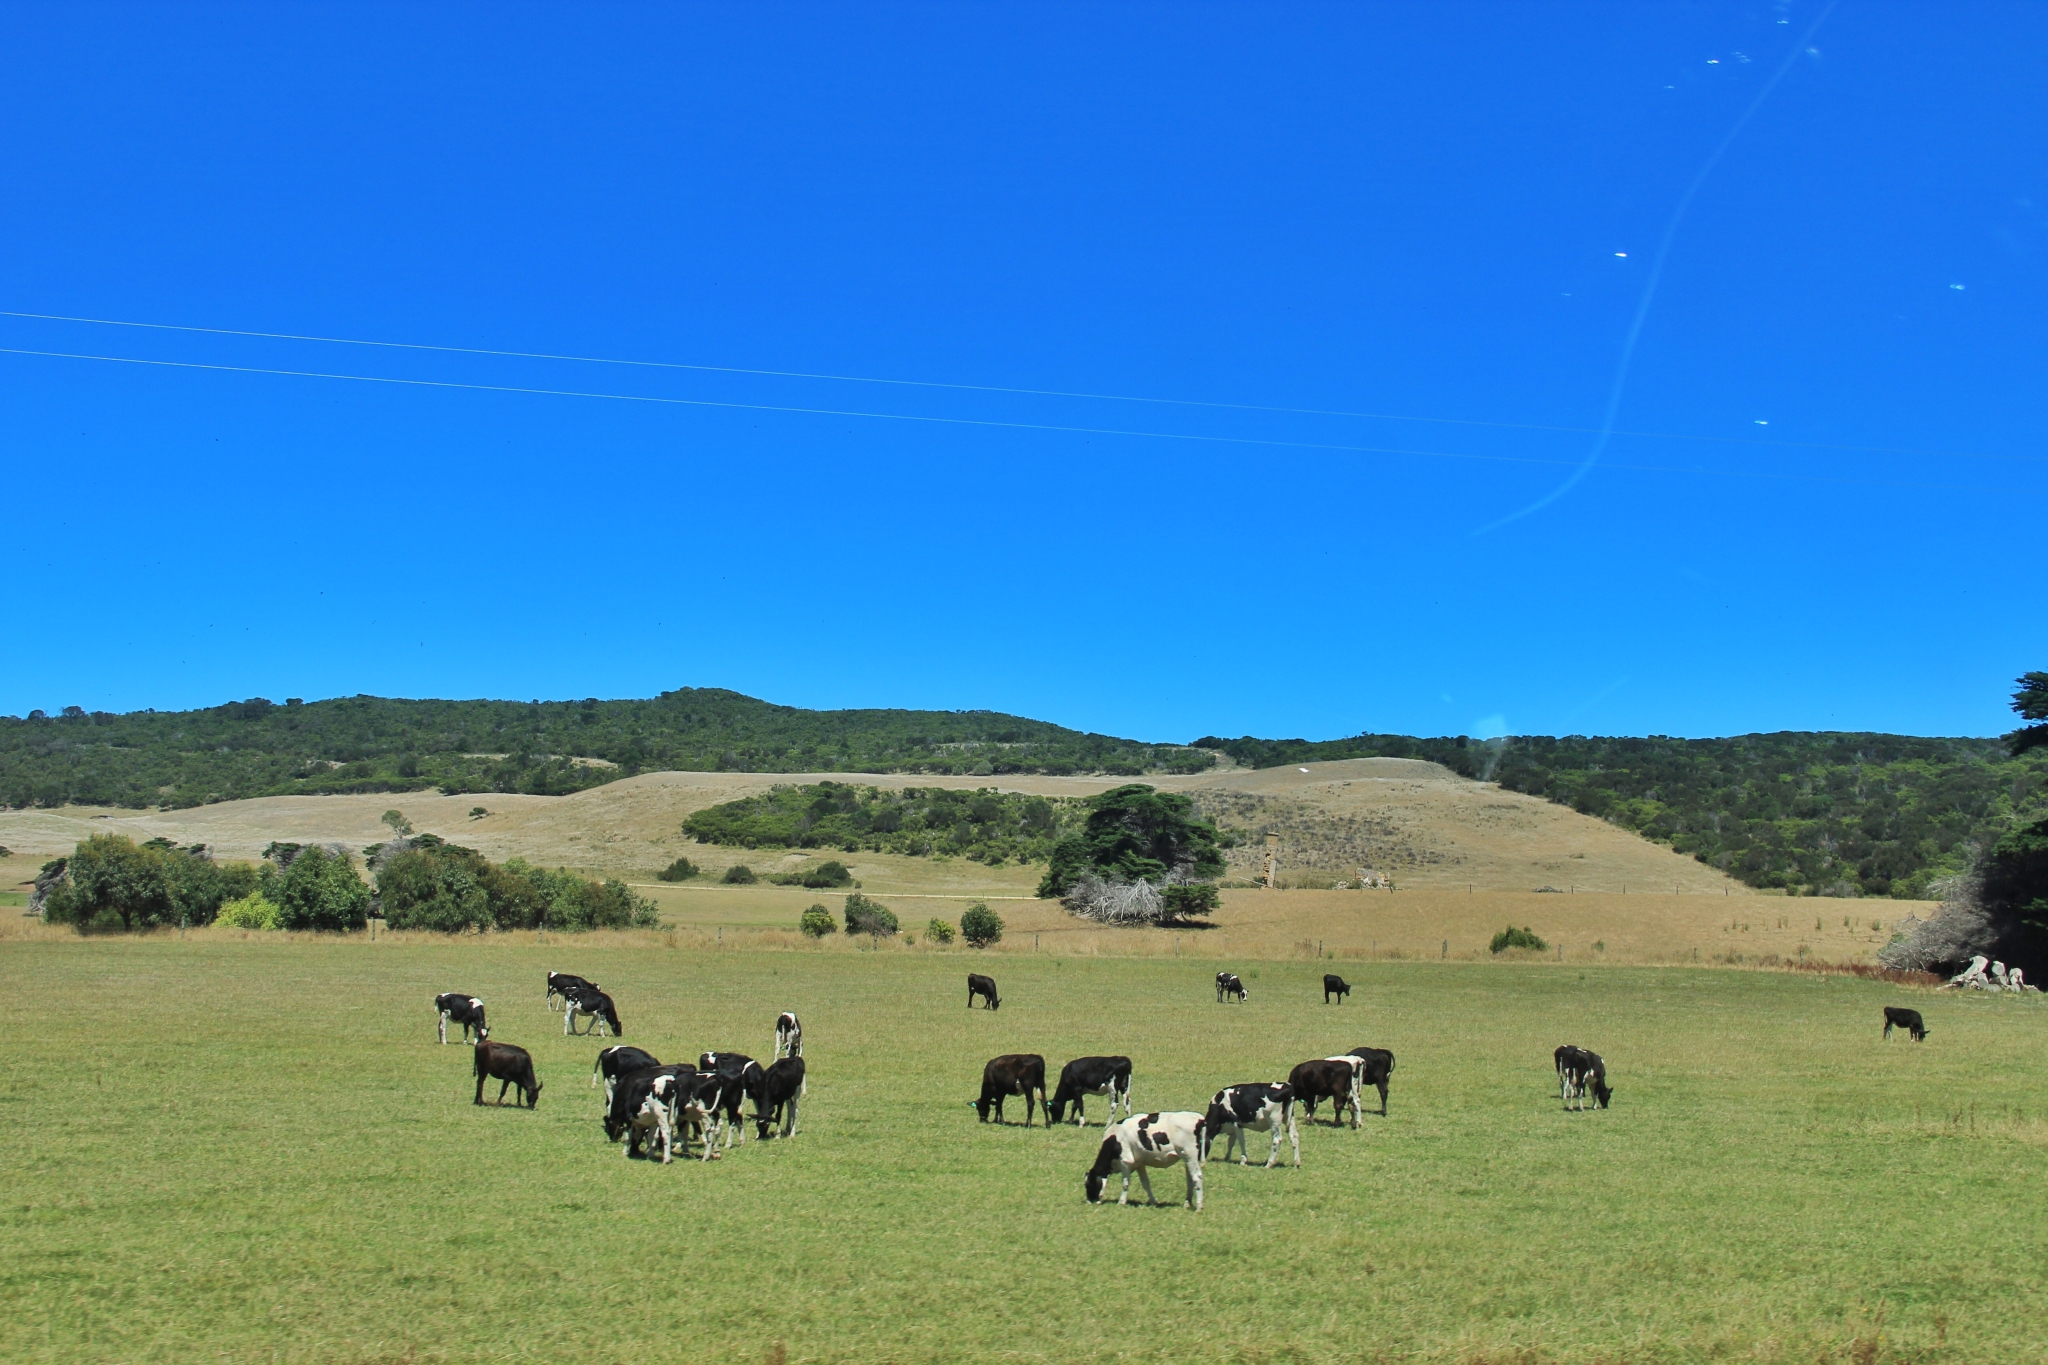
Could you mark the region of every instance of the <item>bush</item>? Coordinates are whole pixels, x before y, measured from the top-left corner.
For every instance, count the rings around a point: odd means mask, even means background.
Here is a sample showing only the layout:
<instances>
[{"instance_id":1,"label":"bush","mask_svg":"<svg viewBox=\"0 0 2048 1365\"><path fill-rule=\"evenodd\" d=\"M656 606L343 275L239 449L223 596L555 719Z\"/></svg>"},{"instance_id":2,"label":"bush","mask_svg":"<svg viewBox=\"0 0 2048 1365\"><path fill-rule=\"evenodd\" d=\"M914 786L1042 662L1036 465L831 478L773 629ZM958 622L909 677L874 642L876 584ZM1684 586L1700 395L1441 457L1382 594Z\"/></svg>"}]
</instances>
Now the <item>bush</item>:
<instances>
[{"instance_id":1,"label":"bush","mask_svg":"<svg viewBox=\"0 0 2048 1365\"><path fill-rule=\"evenodd\" d=\"M691 879L699 875L700 869L686 857L679 857L666 868L657 873L658 880L670 883L679 882Z\"/></svg>"},{"instance_id":2,"label":"bush","mask_svg":"<svg viewBox=\"0 0 2048 1365\"><path fill-rule=\"evenodd\" d=\"M897 934L899 927L897 917L885 906L866 897L857 891L846 897L844 910L845 930L848 934L865 933L878 937Z\"/></svg>"},{"instance_id":3,"label":"bush","mask_svg":"<svg viewBox=\"0 0 2048 1365\"><path fill-rule=\"evenodd\" d=\"M955 930L950 923L934 916L928 922L926 929L928 939L943 945L950 944L955 936Z\"/></svg>"},{"instance_id":4,"label":"bush","mask_svg":"<svg viewBox=\"0 0 2048 1365\"><path fill-rule=\"evenodd\" d=\"M211 861L200 846L181 850L160 839L141 846L121 835L96 835L79 844L68 859L44 868L50 879L37 878L38 888L46 888L42 906L47 923L74 923L84 932L210 923L223 902L249 894L256 886L256 872L243 865L220 866Z\"/></svg>"},{"instance_id":5,"label":"bush","mask_svg":"<svg viewBox=\"0 0 2048 1365\"><path fill-rule=\"evenodd\" d=\"M1164 910L1163 921L1194 919L1214 913L1220 906L1220 893L1214 883L1200 882L1169 884L1163 891Z\"/></svg>"},{"instance_id":6,"label":"bush","mask_svg":"<svg viewBox=\"0 0 2048 1365\"><path fill-rule=\"evenodd\" d=\"M290 930L340 931L364 928L372 895L370 887L359 878L349 854L311 846L298 853L288 868L264 889L279 907L278 927Z\"/></svg>"},{"instance_id":7,"label":"bush","mask_svg":"<svg viewBox=\"0 0 2048 1365\"><path fill-rule=\"evenodd\" d=\"M1004 924L1001 918L984 903L977 902L963 913L960 923L960 931L966 942L978 949L983 948L1000 940L1003 934Z\"/></svg>"},{"instance_id":8,"label":"bush","mask_svg":"<svg viewBox=\"0 0 2048 1365\"><path fill-rule=\"evenodd\" d=\"M798 927L801 933L815 939L822 938L833 933L835 929L834 921L828 909L822 904L813 904L803 913Z\"/></svg>"},{"instance_id":9,"label":"bush","mask_svg":"<svg viewBox=\"0 0 2048 1365\"><path fill-rule=\"evenodd\" d=\"M757 883L758 878L748 866L741 864L729 868L721 879L721 884L736 885L744 885Z\"/></svg>"},{"instance_id":10,"label":"bush","mask_svg":"<svg viewBox=\"0 0 2048 1365\"><path fill-rule=\"evenodd\" d=\"M1493 937L1490 944L1490 952L1497 954L1508 949L1531 949L1540 951L1548 948L1547 943L1527 927L1517 929L1511 925Z\"/></svg>"},{"instance_id":11,"label":"bush","mask_svg":"<svg viewBox=\"0 0 2048 1365\"><path fill-rule=\"evenodd\" d=\"M279 907L259 892L252 892L246 896L223 905L216 918L216 923L242 929L271 930L277 927Z\"/></svg>"},{"instance_id":12,"label":"bush","mask_svg":"<svg viewBox=\"0 0 2048 1365\"><path fill-rule=\"evenodd\" d=\"M770 876L770 881L779 885L801 886L812 889L833 889L847 887L855 884L850 871L843 863L836 860L830 860L816 866L789 873Z\"/></svg>"}]
</instances>

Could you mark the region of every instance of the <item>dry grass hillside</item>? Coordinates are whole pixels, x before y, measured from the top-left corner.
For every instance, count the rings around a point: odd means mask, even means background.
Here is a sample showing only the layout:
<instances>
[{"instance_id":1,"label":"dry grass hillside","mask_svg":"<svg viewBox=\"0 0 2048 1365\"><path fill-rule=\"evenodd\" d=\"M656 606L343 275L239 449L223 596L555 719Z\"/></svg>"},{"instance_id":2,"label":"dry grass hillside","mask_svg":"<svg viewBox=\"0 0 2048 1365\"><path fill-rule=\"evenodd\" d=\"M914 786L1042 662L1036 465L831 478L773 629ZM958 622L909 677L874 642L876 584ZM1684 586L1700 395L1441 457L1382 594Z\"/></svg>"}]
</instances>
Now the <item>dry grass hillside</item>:
<instances>
[{"instance_id":1,"label":"dry grass hillside","mask_svg":"<svg viewBox=\"0 0 2048 1365\"><path fill-rule=\"evenodd\" d=\"M1529 925L1575 958L1640 961L1808 952L1834 961L1867 956L1905 905L1765 898L1699 863L1567 808L1458 777L1436 765L1413 760L1365 759L1148 780L1193 795L1204 812L1249 836L1230 854L1234 879L1261 871L1266 833L1278 834L1283 891L1230 889L1215 928L1178 935L1183 954L1285 957L1322 949L1346 956L1468 956L1509 921ZM9 886L94 832L207 844L221 857L254 859L270 841L338 842L357 849L383 838L382 812L398 807L415 825L503 860L512 856L624 878L656 898L672 922L687 927L760 931L785 929L819 893L767 886L721 887L716 878L738 861L762 873L800 866L810 854L703 847L679 833L683 816L703 807L816 775L669 772L643 775L566 797L395 795L263 798L181 810L142 812L84 808L0 812L0 843L15 851L0 867ZM1007 945L1065 952L1173 952L1172 933L1091 930L1030 896L1042 869L876 854L844 857L868 893L893 898L907 928L981 897L998 904L1014 930ZM994 781L880 775L856 779L882 787L991 785L1045 795L1086 797L1126 779L1015 776ZM1314 890L1362 870L1392 875L1394 892ZM694 882L664 886L652 874L684 853L707 871Z\"/></svg>"}]
</instances>

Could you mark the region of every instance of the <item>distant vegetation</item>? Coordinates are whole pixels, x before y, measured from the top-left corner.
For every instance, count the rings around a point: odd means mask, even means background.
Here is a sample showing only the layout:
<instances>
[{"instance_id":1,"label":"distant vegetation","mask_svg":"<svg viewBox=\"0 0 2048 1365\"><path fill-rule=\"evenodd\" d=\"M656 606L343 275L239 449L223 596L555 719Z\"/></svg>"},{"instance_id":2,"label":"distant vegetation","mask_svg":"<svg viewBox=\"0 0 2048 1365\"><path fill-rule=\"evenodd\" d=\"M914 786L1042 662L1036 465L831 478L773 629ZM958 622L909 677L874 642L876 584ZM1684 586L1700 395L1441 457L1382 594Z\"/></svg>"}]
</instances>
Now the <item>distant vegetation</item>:
<instances>
[{"instance_id":1,"label":"distant vegetation","mask_svg":"<svg viewBox=\"0 0 2048 1365\"><path fill-rule=\"evenodd\" d=\"M1367 735L1332 741L1198 740L1256 768L1355 757L1409 757L1435 761L1467 777L1496 779L1504 788L1544 797L1664 843L1755 886L1817 894L1927 897L1936 882L1961 873L2016 824L2048 813L2048 747L2013 755L1996 739L1923 738L1875 734L1786 732L1717 739L1517 737L1499 741Z\"/></svg>"},{"instance_id":2,"label":"distant vegetation","mask_svg":"<svg viewBox=\"0 0 2048 1365\"><path fill-rule=\"evenodd\" d=\"M550 871L514 858L499 866L477 852L422 834L395 851L391 845L379 846L375 880L384 918L392 928L450 932L546 928L571 932L599 928L653 927L657 919L654 904L615 879L599 883L563 869Z\"/></svg>"},{"instance_id":3,"label":"distant vegetation","mask_svg":"<svg viewBox=\"0 0 2048 1365\"><path fill-rule=\"evenodd\" d=\"M910 772L962 776L1034 773L1200 772L1214 757L1186 746L1144 744L993 712L880 710L815 711L772 704L720 689L681 689L647 700L542 702L405 700L364 696L279 705L261 697L197 711L110 713L67 707L59 716L0 717L0 804L14 808L79 804L182 807L262 795L403 791L570 793L648 770L788 772Z\"/></svg>"},{"instance_id":4,"label":"distant vegetation","mask_svg":"<svg viewBox=\"0 0 2048 1365\"><path fill-rule=\"evenodd\" d=\"M704 843L750 848L835 848L849 853L862 850L925 856L961 856L990 864L1045 861L1063 836L1080 827L1086 808L1079 799L1048 798L984 789L971 792L938 788L912 788L894 791L827 781L815 784L779 786L764 794L717 805L692 814L682 822L682 832Z\"/></svg>"}]
</instances>

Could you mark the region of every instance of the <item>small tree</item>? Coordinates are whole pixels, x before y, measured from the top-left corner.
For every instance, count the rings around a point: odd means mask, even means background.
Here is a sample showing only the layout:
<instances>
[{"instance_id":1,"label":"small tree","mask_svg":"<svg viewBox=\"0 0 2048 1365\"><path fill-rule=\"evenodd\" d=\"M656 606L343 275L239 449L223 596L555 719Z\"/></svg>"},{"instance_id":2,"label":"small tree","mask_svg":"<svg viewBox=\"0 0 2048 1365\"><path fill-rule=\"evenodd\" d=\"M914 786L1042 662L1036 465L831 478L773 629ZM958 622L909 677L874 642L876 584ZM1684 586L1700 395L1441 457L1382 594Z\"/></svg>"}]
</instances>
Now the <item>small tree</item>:
<instances>
[{"instance_id":1,"label":"small tree","mask_svg":"<svg viewBox=\"0 0 2048 1365\"><path fill-rule=\"evenodd\" d=\"M390 809L383 813L381 820L391 830L393 839L403 839L408 837L414 832L411 824L398 809Z\"/></svg>"},{"instance_id":2,"label":"small tree","mask_svg":"<svg viewBox=\"0 0 2048 1365\"><path fill-rule=\"evenodd\" d=\"M479 805L472 807L468 813L468 818L475 820L486 817L489 813L487 809Z\"/></svg>"},{"instance_id":3,"label":"small tree","mask_svg":"<svg viewBox=\"0 0 2048 1365\"><path fill-rule=\"evenodd\" d=\"M744 885L756 883L758 879L755 873L746 864L735 865L728 869L721 879L722 884L735 885Z\"/></svg>"},{"instance_id":4,"label":"small tree","mask_svg":"<svg viewBox=\"0 0 2048 1365\"><path fill-rule=\"evenodd\" d=\"M954 927L944 919L933 917L928 922L926 930L928 939L943 945L948 945L954 940L955 934Z\"/></svg>"},{"instance_id":5,"label":"small tree","mask_svg":"<svg viewBox=\"0 0 2048 1365\"><path fill-rule=\"evenodd\" d=\"M223 905L215 922L234 928L268 930L277 928L278 907L258 892L252 892L246 896Z\"/></svg>"},{"instance_id":6,"label":"small tree","mask_svg":"<svg viewBox=\"0 0 2048 1365\"><path fill-rule=\"evenodd\" d=\"M960 930L965 941L978 950L1001 940L1004 928L1003 920L984 903L976 902L961 915Z\"/></svg>"},{"instance_id":7,"label":"small tree","mask_svg":"<svg viewBox=\"0 0 2048 1365\"><path fill-rule=\"evenodd\" d=\"M330 931L360 929L366 925L372 889L360 879L348 854L310 846L301 851L275 883L279 928Z\"/></svg>"},{"instance_id":8,"label":"small tree","mask_svg":"<svg viewBox=\"0 0 2048 1365\"><path fill-rule=\"evenodd\" d=\"M1490 951L1496 954L1509 949L1531 949L1540 951L1548 948L1547 943L1527 927L1517 928L1511 925L1494 936L1490 943Z\"/></svg>"},{"instance_id":9,"label":"small tree","mask_svg":"<svg viewBox=\"0 0 2048 1365\"><path fill-rule=\"evenodd\" d=\"M1220 907L1220 894L1215 884L1207 882L1187 882L1168 885L1163 891L1164 913L1162 922L1197 919L1214 913Z\"/></svg>"},{"instance_id":10,"label":"small tree","mask_svg":"<svg viewBox=\"0 0 2048 1365\"><path fill-rule=\"evenodd\" d=\"M798 927L801 933L814 939L820 939L833 933L835 928L833 918L827 908L822 904L813 904L803 913Z\"/></svg>"},{"instance_id":11,"label":"small tree","mask_svg":"<svg viewBox=\"0 0 2048 1365\"><path fill-rule=\"evenodd\" d=\"M845 930L848 934L866 933L875 938L897 934L899 927L897 917L885 906L864 896L857 891L846 897L844 910Z\"/></svg>"},{"instance_id":12,"label":"small tree","mask_svg":"<svg viewBox=\"0 0 2048 1365\"><path fill-rule=\"evenodd\" d=\"M678 857L668 867L657 873L658 880L671 883L684 881L699 876L700 869L686 857Z\"/></svg>"}]
</instances>

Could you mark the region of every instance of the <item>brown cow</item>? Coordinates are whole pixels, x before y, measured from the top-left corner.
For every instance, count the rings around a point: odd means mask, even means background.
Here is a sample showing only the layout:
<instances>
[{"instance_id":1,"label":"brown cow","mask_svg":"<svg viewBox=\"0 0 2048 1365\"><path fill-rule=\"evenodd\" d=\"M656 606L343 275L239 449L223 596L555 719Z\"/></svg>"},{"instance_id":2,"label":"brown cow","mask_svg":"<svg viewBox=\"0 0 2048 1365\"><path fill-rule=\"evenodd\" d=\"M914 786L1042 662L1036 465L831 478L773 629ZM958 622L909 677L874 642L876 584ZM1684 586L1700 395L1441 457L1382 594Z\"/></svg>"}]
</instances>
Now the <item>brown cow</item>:
<instances>
[{"instance_id":1,"label":"brown cow","mask_svg":"<svg viewBox=\"0 0 2048 1365\"><path fill-rule=\"evenodd\" d=\"M1047 1127L1051 1127L1051 1109L1045 1097L1045 1059L1039 1054L1007 1054L993 1059L985 1065L981 1098L974 1103L981 1121L987 1123L992 1105L997 1123L1003 1122L1003 1102L1008 1096L1023 1095L1027 1104L1026 1127L1031 1126L1035 1091L1037 1104L1045 1110Z\"/></svg>"},{"instance_id":2,"label":"brown cow","mask_svg":"<svg viewBox=\"0 0 2048 1365\"><path fill-rule=\"evenodd\" d=\"M1349 1060L1318 1059L1304 1062L1293 1068L1287 1082L1292 1089L1296 1100L1305 1106L1312 1123L1315 1103L1325 1097L1332 1099L1337 1107L1337 1115L1333 1122L1341 1126L1343 1111L1348 1106L1352 1108L1352 1127L1359 1127L1358 1107L1353 1093L1359 1068Z\"/></svg>"},{"instance_id":3,"label":"brown cow","mask_svg":"<svg viewBox=\"0 0 2048 1365\"><path fill-rule=\"evenodd\" d=\"M501 1079L501 1087L497 1102L501 1107L506 1090L514 1085L519 1086L526 1107L536 1107L541 1085L535 1074L531 1055L524 1049L513 1045L491 1042L485 1035L475 1043L474 1064L476 1083L474 1104L482 1105L482 1091L487 1078Z\"/></svg>"}]
</instances>

